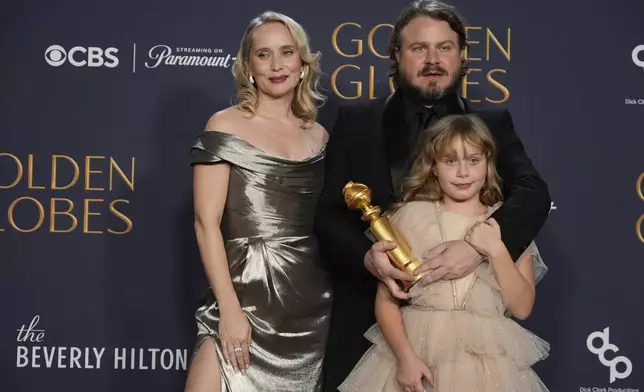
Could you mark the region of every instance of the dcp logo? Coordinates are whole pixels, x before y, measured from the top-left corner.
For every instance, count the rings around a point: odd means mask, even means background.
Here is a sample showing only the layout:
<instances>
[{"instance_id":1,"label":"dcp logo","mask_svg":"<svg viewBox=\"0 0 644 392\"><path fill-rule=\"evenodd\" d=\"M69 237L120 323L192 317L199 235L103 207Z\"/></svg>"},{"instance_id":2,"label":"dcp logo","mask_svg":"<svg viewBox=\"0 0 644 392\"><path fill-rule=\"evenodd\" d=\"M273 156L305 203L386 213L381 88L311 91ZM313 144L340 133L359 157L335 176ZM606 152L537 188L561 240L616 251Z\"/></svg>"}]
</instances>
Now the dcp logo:
<instances>
[{"instance_id":1,"label":"dcp logo","mask_svg":"<svg viewBox=\"0 0 644 392\"><path fill-rule=\"evenodd\" d=\"M644 59L641 59L640 56L644 57L642 54L644 51L644 45L638 45L633 49L632 54L632 60L635 65L643 69L644 71Z\"/></svg>"},{"instance_id":2,"label":"dcp logo","mask_svg":"<svg viewBox=\"0 0 644 392\"><path fill-rule=\"evenodd\" d=\"M76 46L67 51L61 45L52 45L45 50L45 59L48 64L55 67L63 65L66 61L76 67L99 67L104 66L110 68L118 67L119 61L115 54L118 52L118 48L110 47L104 50L98 47L88 47Z\"/></svg>"},{"instance_id":3,"label":"dcp logo","mask_svg":"<svg viewBox=\"0 0 644 392\"><path fill-rule=\"evenodd\" d=\"M627 378L632 373L632 363L626 356L617 356L610 361L605 358L606 351L611 351L615 353L620 349L609 341L609 327L607 327L602 331L595 331L590 334L587 339L587 347L590 352L597 355L601 364L610 368L610 383L614 382L616 378L623 379ZM596 339L601 339L601 347L595 347L592 342ZM621 371L621 372L617 370L617 365L620 363L625 366L625 370Z\"/></svg>"}]
</instances>

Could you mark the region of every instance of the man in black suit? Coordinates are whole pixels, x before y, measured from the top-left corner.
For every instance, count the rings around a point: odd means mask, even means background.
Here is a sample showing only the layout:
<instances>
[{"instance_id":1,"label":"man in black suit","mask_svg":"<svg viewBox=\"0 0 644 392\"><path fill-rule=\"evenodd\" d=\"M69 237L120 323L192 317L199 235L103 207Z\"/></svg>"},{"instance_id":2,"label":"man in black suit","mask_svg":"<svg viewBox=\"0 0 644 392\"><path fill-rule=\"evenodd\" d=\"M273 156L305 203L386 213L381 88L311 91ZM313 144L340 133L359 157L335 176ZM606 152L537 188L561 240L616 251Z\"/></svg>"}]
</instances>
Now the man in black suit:
<instances>
[{"instance_id":1,"label":"man in black suit","mask_svg":"<svg viewBox=\"0 0 644 392\"><path fill-rule=\"evenodd\" d=\"M401 299L407 298L395 281L412 278L392 266L385 252L389 248L385 242L372 243L365 234L368 225L360 220L360 212L349 210L343 200L342 189L348 181L363 183L372 189L372 204L381 206L383 211L398 198L402 180L409 169L421 132L440 117L458 113L475 113L488 125L499 150L498 169L503 185L504 205L493 214L501 228L503 241L516 261L538 233L549 213L551 203L548 188L534 167L514 129L510 113L505 110L476 111L456 93L467 70L465 25L454 8L438 1L423 0L414 2L403 11L394 27L389 46L390 57L393 62L390 73L397 87L393 95L371 101L364 105L341 109L327 148L325 183L316 218L315 230L320 242L320 250L332 276L334 292L334 306L325 362L325 391L336 391L371 344L362 336L375 321L374 306L376 288L379 281L387 285L392 295ZM417 272L429 272L420 284L425 285L440 279L455 279L472 272L483 259L466 241L450 241L432 250Z\"/></svg>"}]
</instances>

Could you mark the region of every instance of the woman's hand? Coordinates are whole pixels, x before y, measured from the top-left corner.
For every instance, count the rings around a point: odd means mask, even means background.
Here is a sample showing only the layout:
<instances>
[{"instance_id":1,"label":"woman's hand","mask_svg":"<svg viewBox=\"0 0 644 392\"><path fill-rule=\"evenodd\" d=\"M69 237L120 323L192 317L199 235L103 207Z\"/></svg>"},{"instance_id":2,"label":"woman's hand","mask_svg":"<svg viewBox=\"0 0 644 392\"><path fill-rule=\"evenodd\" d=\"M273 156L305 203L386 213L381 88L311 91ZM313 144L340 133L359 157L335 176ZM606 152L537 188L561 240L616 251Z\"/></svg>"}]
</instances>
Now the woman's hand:
<instances>
[{"instance_id":1,"label":"woman's hand","mask_svg":"<svg viewBox=\"0 0 644 392\"><path fill-rule=\"evenodd\" d=\"M251 329L247 318L240 308L226 312L220 312L219 332L222 349L222 353L226 362L233 367L236 371L240 370L244 373L249 367L249 353L251 338Z\"/></svg>"},{"instance_id":2,"label":"woman's hand","mask_svg":"<svg viewBox=\"0 0 644 392\"><path fill-rule=\"evenodd\" d=\"M396 378L401 391L406 392L424 392L426 391L423 385L423 378L433 386L434 384L434 380L433 375L425 363L415 356L410 358L410 359L398 362Z\"/></svg>"}]
</instances>

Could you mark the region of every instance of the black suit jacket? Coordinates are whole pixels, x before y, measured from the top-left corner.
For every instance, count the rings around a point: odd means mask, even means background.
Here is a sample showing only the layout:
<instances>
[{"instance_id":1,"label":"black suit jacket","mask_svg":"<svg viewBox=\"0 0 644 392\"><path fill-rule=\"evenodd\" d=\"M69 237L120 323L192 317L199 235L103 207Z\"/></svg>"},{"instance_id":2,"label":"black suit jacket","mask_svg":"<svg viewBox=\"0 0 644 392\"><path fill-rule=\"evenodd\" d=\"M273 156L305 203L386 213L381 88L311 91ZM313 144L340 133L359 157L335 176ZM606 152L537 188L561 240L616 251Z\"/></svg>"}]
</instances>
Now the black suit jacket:
<instances>
[{"instance_id":1,"label":"black suit jacket","mask_svg":"<svg viewBox=\"0 0 644 392\"><path fill-rule=\"evenodd\" d=\"M372 189L372 205L380 205L384 212L395 200L392 184L392 173L400 143L409 143L403 135L408 135L401 92L397 91L392 96L380 98L367 103L340 109L336 124L331 133L326 156L326 179L316 215L315 231L320 243L320 252L332 277L334 292L334 305L325 363L325 391L335 391L370 345L362 335L375 321L374 304L377 281L364 269L364 256L372 244L363 233L369 226L360 219L361 212L349 210L344 202L342 190L348 181L363 183ZM475 113L487 124L499 150L497 168L503 184L504 205L493 214L501 228L503 241L516 261L538 233L549 213L551 202L547 186L534 167L514 129L511 114L506 110L474 111L463 98L456 98L438 114Z\"/></svg>"}]
</instances>

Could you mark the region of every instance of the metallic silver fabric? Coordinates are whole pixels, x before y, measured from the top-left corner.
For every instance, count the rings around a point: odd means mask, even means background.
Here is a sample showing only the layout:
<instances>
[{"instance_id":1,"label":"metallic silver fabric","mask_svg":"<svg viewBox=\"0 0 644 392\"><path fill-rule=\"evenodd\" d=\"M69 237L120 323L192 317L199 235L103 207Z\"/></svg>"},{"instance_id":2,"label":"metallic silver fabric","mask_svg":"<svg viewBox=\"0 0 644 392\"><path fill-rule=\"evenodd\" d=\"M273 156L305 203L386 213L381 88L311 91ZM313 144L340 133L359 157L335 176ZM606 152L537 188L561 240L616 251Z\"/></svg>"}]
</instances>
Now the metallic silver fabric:
<instances>
[{"instance_id":1,"label":"metallic silver fabric","mask_svg":"<svg viewBox=\"0 0 644 392\"><path fill-rule=\"evenodd\" d=\"M214 296L209 289L207 303L197 310L198 340L196 349L208 338L212 338L217 348L222 376L222 391L237 392L271 391L278 392L316 392L322 390L322 363L328 330L332 301L331 290L327 274L321 264L313 231L314 211L323 182L325 148L315 155L302 161L288 160L265 153L237 136L209 130L199 135L191 150L192 164L211 164L226 162L231 165L228 194L222 226L230 272L235 291L252 328L252 340L250 354L250 367L245 374L237 373L230 367L224 364L218 334L219 314Z\"/></svg>"}]
</instances>

